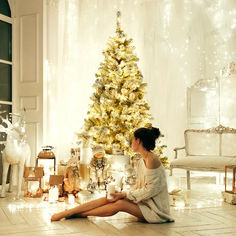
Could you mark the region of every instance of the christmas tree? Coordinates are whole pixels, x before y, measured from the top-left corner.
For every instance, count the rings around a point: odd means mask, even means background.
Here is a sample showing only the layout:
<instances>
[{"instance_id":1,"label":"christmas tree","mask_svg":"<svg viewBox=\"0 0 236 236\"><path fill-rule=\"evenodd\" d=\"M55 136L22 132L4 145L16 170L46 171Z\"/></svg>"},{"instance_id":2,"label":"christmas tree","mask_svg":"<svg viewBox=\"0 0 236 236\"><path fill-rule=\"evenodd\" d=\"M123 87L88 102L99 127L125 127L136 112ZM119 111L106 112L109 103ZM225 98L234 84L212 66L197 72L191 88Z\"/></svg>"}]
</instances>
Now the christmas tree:
<instances>
[{"instance_id":1,"label":"christmas tree","mask_svg":"<svg viewBox=\"0 0 236 236\"><path fill-rule=\"evenodd\" d=\"M138 59L134 52L135 48L132 44L132 39L128 39L127 36L120 27L120 13L118 10L117 15L117 25L115 37L110 37L107 45L107 49L103 51L104 61L100 63L100 66L96 75L96 80L93 86L95 91L90 99L94 102L89 106L88 117L85 121L85 131L92 133L95 144L101 144L107 153L112 153L112 149L123 149L127 153L131 153L130 144L132 133L138 128L148 126L152 117L148 112L150 108L144 97L147 84L143 82L143 77L137 65ZM162 153L161 147L158 151Z\"/></svg>"}]
</instances>

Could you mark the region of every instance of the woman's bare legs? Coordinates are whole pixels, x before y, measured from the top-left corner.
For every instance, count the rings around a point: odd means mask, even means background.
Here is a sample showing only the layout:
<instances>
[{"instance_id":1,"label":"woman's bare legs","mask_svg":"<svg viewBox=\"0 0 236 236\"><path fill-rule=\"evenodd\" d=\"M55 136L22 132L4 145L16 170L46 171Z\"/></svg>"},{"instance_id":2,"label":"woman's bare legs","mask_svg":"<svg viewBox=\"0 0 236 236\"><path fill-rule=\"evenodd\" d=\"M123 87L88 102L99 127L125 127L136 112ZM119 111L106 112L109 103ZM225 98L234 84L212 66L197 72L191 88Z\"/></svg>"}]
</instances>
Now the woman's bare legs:
<instances>
[{"instance_id":1,"label":"woman's bare legs","mask_svg":"<svg viewBox=\"0 0 236 236\"><path fill-rule=\"evenodd\" d=\"M114 215L120 211L129 213L130 214L140 219L141 220L145 220L140 209L137 204L134 203L128 200L124 200L119 200L115 202L112 202L96 208L80 213L79 215L83 217L90 216L99 216L103 217L110 216Z\"/></svg>"},{"instance_id":2,"label":"woman's bare legs","mask_svg":"<svg viewBox=\"0 0 236 236\"><path fill-rule=\"evenodd\" d=\"M84 204L82 204L71 209L60 212L53 215L52 214L51 221L57 221L63 218L71 217L73 215L77 215L81 213L82 212L89 211L95 208L97 208L109 203L111 203L105 198L107 197L102 197L104 198L101 198L88 202Z\"/></svg>"},{"instance_id":3,"label":"woman's bare legs","mask_svg":"<svg viewBox=\"0 0 236 236\"><path fill-rule=\"evenodd\" d=\"M73 216L71 215L75 215L79 217L96 216L102 216L100 217L110 216L114 215L120 211L125 212L126 212L140 219L141 220L145 220L140 209L137 204L134 203L128 200L119 200L115 202L111 202L109 201L105 198L101 198L81 205L71 209L55 214L51 217L52 222L53 221L57 221L63 218L67 218Z\"/></svg>"}]
</instances>

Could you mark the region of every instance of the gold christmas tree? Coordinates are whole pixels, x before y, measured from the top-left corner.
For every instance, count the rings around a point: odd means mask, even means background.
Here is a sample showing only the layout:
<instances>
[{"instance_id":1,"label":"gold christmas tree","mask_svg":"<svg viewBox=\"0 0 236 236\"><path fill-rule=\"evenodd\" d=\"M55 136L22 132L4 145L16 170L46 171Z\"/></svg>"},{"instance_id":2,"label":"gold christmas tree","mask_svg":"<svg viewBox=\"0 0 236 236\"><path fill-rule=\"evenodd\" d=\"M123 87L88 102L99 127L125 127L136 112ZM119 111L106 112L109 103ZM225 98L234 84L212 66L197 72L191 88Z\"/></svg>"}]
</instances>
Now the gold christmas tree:
<instances>
[{"instance_id":1,"label":"gold christmas tree","mask_svg":"<svg viewBox=\"0 0 236 236\"><path fill-rule=\"evenodd\" d=\"M85 121L85 131L92 133L95 144L101 144L107 153L111 153L113 148L126 150L126 153L130 153L130 141L133 131L138 128L150 125L150 121L153 117L147 112L150 108L147 103L144 97L147 84L143 82L143 77L137 65L138 59L134 52L135 48L132 44L132 39L128 39L127 36L120 27L120 13L118 10L117 15L117 25L115 37L110 37L107 45L107 49L103 51L104 61L100 63L100 66L96 75L96 80L93 86L96 89L91 98L94 103L89 106L88 117ZM158 151L162 152L161 147Z\"/></svg>"}]
</instances>

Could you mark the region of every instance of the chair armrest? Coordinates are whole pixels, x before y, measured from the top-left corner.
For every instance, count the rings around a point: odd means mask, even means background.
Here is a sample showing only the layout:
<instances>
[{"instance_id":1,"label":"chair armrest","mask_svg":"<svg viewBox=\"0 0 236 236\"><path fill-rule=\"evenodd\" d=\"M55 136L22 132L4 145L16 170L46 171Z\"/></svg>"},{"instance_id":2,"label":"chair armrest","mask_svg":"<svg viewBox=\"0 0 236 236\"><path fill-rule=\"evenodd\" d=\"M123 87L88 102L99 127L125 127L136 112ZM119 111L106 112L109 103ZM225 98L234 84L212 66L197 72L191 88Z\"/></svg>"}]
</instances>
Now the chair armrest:
<instances>
[{"instance_id":1,"label":"chair armrest","mask_svg":"<svg viewBox=\"0 0 236 236\"><path fill-rule=\"evenodd\" d=\"M177 159L178 151L181 150L185 149L185 145L184 147L179 147L172 149L175 151L175 155L174 159Z\"/></svg>"}]
</instances>

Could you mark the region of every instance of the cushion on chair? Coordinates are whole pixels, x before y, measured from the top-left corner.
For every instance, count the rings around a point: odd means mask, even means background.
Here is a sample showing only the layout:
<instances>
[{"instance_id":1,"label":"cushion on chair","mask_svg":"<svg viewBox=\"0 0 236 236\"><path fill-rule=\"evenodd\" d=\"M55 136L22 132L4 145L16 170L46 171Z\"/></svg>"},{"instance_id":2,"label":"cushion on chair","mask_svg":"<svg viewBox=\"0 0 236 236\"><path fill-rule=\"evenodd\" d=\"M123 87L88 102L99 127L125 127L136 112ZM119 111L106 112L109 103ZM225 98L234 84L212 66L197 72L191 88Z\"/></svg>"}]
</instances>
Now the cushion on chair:
<instances>
[{"instance_id":1,"label":"cushion on chair","mask_svg":"<svg viewBox=\"0 0 236 236\"><path fill-rule=\"evenodd\" d=\"M234 157L214 156L185 156L187 157L183 157L176 159L172 160L170 166L172 167L179 168L177 167L182 168L187 167L185 168L202 169L215 169L224 171L226 165L236 165L236 158Z\"/></svg>"}]
</instances>

